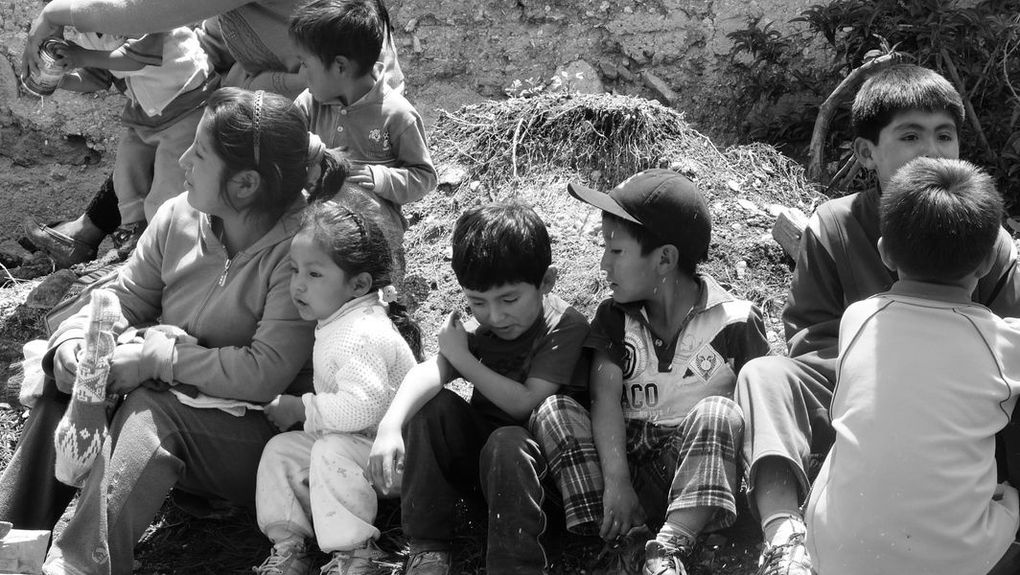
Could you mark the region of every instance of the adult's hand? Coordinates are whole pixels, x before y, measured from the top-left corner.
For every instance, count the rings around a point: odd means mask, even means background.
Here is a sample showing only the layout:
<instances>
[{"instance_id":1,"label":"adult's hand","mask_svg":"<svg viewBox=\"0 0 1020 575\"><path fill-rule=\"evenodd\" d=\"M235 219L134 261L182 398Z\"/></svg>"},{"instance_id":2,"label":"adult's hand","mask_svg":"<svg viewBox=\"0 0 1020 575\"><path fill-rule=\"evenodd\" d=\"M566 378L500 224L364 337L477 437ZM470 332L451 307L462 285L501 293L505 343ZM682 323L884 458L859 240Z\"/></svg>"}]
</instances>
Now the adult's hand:
<instances>
[{"instance_id":1,"label":"adult's hand","mask_svg":"<svg viewBox=\"0 0 1020 575\"><path fill-rule=\"evenodd\" d=\"M58 389L64 391L68 391L72 389L76 375L78 360L78 354L82 346L83 340L79 339L72 339L64 342L58 346L54 353L53 366L54 377L56 381Z\"/></svg>"},{"instance_id":2,"label":"adult's hand","mask_svg":"<svg viewBox=\"0 0 1020 575\"><path fill-rule=\"evenodd\" d=\"M45 9L39 13L31 25L22 58L21 77L26 78L30 75L38 72L40 59L39 54L40 47L45 40L51 37L63 37L63 26L55 25L48 20Z\"/></svg>"},{"instance_id":3,"label":"adult's hand","mask_svg":"<svg viewBox=\"0 0 1020 575\"><path fill-rule=\"evenodd\" d=\"M126 394L140 386L149 377L142 377L141 370L143 345L139 343L121 344L115 348L111 363L107 389L108 393Z\"/></svg>"}]
</instances>

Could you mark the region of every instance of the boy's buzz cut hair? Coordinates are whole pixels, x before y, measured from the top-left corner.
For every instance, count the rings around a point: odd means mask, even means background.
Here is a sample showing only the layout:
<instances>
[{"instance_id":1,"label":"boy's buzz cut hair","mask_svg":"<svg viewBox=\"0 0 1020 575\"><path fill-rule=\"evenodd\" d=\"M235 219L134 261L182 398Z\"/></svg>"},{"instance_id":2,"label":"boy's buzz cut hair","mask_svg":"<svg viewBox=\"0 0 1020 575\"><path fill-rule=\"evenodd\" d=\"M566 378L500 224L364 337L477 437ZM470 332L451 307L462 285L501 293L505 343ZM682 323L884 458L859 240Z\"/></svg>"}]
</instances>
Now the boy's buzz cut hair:
<instances>
[{"instance_id":1,"label":"boy's buzz cut hair","mask_svg":"<svg viewBox=\"0 0 1020 575\"><path fill-rule=\"evenodd\" d=\"M546 225L533 209L521 203L512 202L491 204L467 210L459 217L454 227L452 238L452 266L459 283L463 288L478 291L486 291L492 288L515 283L528 283L540 288L544 277L551 264L551 244Z\"/></svg>"},{"instance_id":2,"label":"boy's buzz cut hair","mask_svg":"<svg viewBox=\"0 0 1020 575\"><path fill-rule=\"evenodd\" d=\"M385 37L388 18L381 3L371 0L312 0L298 7L293 14L289 26L289 34L296 43L319 58L328 68L337 56L344 56L356 64L359 77L371 72L380 55Z\"/></svg>"},{"instance_id":3,"label":"boy's buzz cut hair","mask_svg":"<svg viewBox=\"0 0 1020 575\"><path fill-rule=\"evenodd\" d=\"M960 279L978 268L994 247L1000 232L1003 202L990 176L970 163L960 160L919 157L899 169L882 195L880 227L884 248L901 270L922 280L933 281Z\"/></svg>"},{"instance_id":4,"label":"boy's buzz cut hair","mask_svg":"<svg viewBox=\"0 0 1020 575\"><path fill-rule=\"evenodd\" d=\"M958 130L963 124L965 115L961 96L948 80L934 70L911 64L900 64L881 70L866 80L857 93L852 105L851 122L855 135L877 144L880 131L888 125L897 114L916 110L928 112L946 111L953 117Z\"/></svg>"}]
</instances>

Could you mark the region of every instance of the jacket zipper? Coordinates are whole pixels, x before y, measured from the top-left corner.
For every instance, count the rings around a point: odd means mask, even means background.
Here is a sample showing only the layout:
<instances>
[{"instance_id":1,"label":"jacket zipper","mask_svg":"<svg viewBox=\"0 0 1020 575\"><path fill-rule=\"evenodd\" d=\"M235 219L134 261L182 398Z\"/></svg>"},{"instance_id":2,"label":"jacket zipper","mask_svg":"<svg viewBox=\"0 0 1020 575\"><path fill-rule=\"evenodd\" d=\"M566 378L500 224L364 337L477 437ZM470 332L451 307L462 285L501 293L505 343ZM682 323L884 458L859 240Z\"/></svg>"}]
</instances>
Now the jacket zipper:
<instances>
[{"instance_id":1,"label":"jacket zipper","mask_svg":"<svg viewBox=\"0 0 1020 575\"><path fill-rule=\"evenodd\" d=\"M225 281L227 277L231 263L233 258L227 258L224 264L223 271L219 278L218 283L219 286L222 287L225 285Z\"/></svg>"}]
</instances>

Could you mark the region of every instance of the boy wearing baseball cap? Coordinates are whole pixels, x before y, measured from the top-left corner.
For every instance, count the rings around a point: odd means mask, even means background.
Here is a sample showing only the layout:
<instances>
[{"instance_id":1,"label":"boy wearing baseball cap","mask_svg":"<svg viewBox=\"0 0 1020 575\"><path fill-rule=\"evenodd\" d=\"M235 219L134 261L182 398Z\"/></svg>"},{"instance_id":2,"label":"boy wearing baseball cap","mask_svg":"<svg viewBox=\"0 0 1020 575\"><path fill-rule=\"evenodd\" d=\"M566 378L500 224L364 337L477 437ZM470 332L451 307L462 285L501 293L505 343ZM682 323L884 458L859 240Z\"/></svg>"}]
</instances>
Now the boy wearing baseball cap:
<instances>
[{"instance_id":1,"label":"boy wearing baseball cap","mask_svg":"<svg viewBox=\"0 0 1020 575\"><path fill-rule=\"evenodd\" d=\"M561 430L562 441L543 445L570 518L578 506L588 511L589 525L598 527L601 537L621 551L626 573L642 560L644 575L683 575L701 532L729 526L736 517L735 495L739 484L737 457L742 440L743 416L732 398L737 370L748 360L768 353L761 311L752 303L734 298L707 275L697 272L697 264L707 258L711 232L710 214L705 199L690 180L672 171L655 169L639 173L605 194L573 183L567 188L574 197L601 210L605 248L601 262L613 294L598 307L586 345L594 351L590 380L592 403L590 418L578 416L583 407L559 395L540 406L532 425ZM584 465L591 460L593 440L600 465ZM592 505L591 498L600 496L602 505ZM647 526L660 527L654 538Z\"/></svg>"}]
</instances>

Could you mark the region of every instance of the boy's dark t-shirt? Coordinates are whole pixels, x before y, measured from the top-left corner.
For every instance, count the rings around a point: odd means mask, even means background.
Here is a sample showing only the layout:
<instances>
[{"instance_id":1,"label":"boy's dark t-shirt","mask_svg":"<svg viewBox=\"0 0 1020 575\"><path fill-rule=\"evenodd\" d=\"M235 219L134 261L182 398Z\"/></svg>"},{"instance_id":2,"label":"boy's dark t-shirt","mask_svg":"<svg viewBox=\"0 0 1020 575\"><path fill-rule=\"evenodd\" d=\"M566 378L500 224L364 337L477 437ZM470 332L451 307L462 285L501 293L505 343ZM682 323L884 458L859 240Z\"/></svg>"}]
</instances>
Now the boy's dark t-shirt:
<instances>
[{"instance_id":1,"label":"boy's dark t-shirt","mask_svg":"<svg viewBox=\"0 0 1020 575\"><path fill-rule=\"evenodd\" d=\"M586 387L587 370L577 368L582 359L582 345L588 334L589 328L587 318L556 295L550 294L543 298L543 312L532 326L519 337L513 340L503 340L482 325L468 335L468 350L484 365L499 374L522 384L529 378L538 378L560 386L560 392L571 391L580 384ZM470 403L475 410L497 425L523 425L527 421L514 418L496 405L475 387Z\"/></svg>"}]
</instances>

